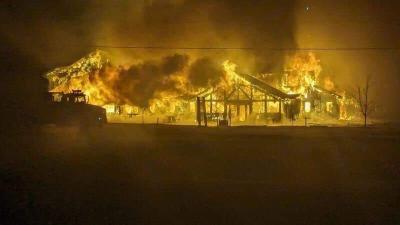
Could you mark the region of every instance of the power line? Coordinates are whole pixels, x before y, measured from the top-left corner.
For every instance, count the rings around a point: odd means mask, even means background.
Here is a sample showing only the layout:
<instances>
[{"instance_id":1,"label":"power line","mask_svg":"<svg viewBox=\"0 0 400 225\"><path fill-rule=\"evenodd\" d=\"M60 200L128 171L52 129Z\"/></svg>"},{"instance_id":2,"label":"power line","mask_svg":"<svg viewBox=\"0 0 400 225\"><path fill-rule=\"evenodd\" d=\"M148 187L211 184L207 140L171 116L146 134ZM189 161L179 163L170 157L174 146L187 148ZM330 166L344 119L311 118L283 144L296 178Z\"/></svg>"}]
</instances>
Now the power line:
<instances>
[{"instance_id":1,"label":"power line","mask_svg":"<svg viewBox=\"0 0 400 225\"><path fill-rule=\"evenodd\" d=\"M256 50L275 51L395 51L400 50L400 47L348 47L326 48L282 48L260 47L196 47L174 46L127 46L119 45L121 46L115 45L95 45L94 48L113 49L139 49L162 50L243 50L252 51Z\"/></svg>"}]
</instances>

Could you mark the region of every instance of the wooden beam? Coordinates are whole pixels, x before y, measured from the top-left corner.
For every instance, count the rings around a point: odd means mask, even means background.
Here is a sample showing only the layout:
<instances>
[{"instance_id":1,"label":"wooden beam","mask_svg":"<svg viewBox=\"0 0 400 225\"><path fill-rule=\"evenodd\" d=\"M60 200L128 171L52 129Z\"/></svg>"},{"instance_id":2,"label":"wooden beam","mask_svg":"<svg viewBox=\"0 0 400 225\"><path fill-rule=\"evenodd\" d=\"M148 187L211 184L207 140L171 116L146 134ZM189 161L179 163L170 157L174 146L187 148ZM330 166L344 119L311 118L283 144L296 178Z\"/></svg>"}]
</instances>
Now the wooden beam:
<instances>
[{"instance_id":1,"label":"wooden beam","mask_svg":"<svg viewBox=\"0 0 400 225\"><path fill-rule=\"evenodd\" d=\"M226 99L230 99L233 94L235 93L236 89L235 87L228 95Z\"/></svg>"},{"instance_id":2,"label":"wooden beam","mask_svg":"<svg viewBox=\"0 0 400 225\"><path fill-rule=\"evenodd\" d=\"M251 99L251 98L243 89L239 87L239 89L250 101Z\"/></svg>"}]
</instances>

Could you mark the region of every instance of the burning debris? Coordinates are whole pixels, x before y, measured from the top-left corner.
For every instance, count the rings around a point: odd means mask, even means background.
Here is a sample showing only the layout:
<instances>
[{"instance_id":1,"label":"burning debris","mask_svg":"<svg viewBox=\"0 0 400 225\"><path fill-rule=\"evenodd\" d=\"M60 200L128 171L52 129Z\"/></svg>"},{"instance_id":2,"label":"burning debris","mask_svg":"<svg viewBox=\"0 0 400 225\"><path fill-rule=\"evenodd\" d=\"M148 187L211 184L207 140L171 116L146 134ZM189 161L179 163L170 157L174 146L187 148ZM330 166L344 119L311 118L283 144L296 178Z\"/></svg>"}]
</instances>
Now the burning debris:
<instances>
[{"instance_id":1,"label":"burning debris","mask_svg":"<svg viewBox=\"0 0 400 225\"><path fill-rule=\"evenodd\" d=\"M106 108L107 112L130 115L137 115L146 113L159 116L180 116L192 121L199 104L195 105L196 95L206 102L201 104L209 119L218 121L227 119L245 122L260 120L277 122L282 120L282 114L292 121L314 113L328 115L333 118L345 120L352 118L347 111L347 106L354 103L344 93L340 94L331 78L322 74L322 66L314 54L297 54L288 59L283 74L260 75L252 76L237 72L237 65L229 60L224 61L222 65L209 58L203 58L192 60L188 55L176 54L164 57L158 60L148 60L126 66L116 66L112 64L109 55L102 51L96 51L66 67L58 68L45 75L50 82L50 91L69 92L73 90L81 90L88 96L91 103ZM277 84L278 88L272 86L270 80Z\"/></svg>"}]
</instances>

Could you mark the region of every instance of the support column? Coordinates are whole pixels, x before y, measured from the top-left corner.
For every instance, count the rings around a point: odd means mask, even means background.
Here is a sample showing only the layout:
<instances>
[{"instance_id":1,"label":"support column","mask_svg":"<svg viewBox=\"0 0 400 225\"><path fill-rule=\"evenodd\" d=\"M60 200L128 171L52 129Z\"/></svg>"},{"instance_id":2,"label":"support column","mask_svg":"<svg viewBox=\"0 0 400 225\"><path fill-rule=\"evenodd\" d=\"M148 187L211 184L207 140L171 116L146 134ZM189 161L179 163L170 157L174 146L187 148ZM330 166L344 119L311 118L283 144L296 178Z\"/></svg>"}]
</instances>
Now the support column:
<instances>
[{"instance_id":1,"label":"support column","mask_svg":"<svg viewBox=\"0 0 400 225\"><path fill-rule=\"evenodd\" d=\"M251 100L250 98L249 110L249 114L252 114L253 110L253 87L251 87L250 91L251 91L250 96Z\"/></svg>"},{"instance_id":2,"label":"support column","mask_svg":"<svg viewBox=\"0 0 400 225\"><path fill-rule=\"evenodd\" d=\"M206 128L208 124L207 123L207 118L206 105L206 101L204 96L202 99L203 110L203 114L204 124Z\"/></svg>"},{"instance_id":3,"label":"support column","mask_svg":"<svg viewBox=\"0 0 400 225\"><path fill-rule=\"evenodd\" d=\"M264 94L264 115L265 119L264 117L266 124L268 122L267 119L267 94Z\"/></svg>"},{"instance_id":4,"label":"support column","mask_svg":"<svg viewBox=\"0 0 400 225\"><path fill-rule=\"evenodd\" d=\"M231 111L231 106L229 105L228 113L229 121L229 125L231 126L232 125L232 121L230 120L232 120Z\"/></svg>"},{"instance_id":5,"label":"support column","mask_svg":"<svg viewBox=\"0 0 400 225\"><path fill-rule=\"evenodd\" d=\"M199 128L201 125L201 104L200 97L197 97L196 100L196 117L198 124Z\"/></svg>"},{"instance_id":6,"label":"support column","mask_svg":"<svg viewBox=\"0 0 400 225\"><path fill-rule=\"evenodd\" d=\"M264 112L266 115L267 111L267 96L265 93L264 98Z\"/></svg>"},{"instance_id":7,"label":"support column","mask_svg":"<svg viewBox=\"0 0 400 225\"><path fill-rule=\"evenodd\" d=\"M226 96L226 92L224 89L224 108L223 119L226 120L227 118L227 101Z\"/></svg>"},{"instance_id":8,"label":"support column","mask_svg":"<svg viewBox=\"0 0 400 225\"><path fill-rule=\"evenodd\" d=\"M240 114L240 105L239 100L240 98L239 93L240 95L239 90L238 88L237 90L237 101L236 108L237 106L236 110L237 108L237 115L239 118Z\"/></svg>"},{"instance_id":9,"label":"support column","mask_svg":"<svg viewBox=\"0 0 400 225\"><path fill-rule=\"evenodd\" d=\"M210 114L214 113L213 112L213 101L212 92L210 95Z\"/></svg>"},{"instance_id":10,"label":"support column","mask_svg":"<svg viewBox=\"0 0 400 225\"><path fill-rule=\"evenodd\" d=\"M248 108L249 108L247 104L245 106L245 120L247 120L248 114Z\"/></svg>"}]
</instances>

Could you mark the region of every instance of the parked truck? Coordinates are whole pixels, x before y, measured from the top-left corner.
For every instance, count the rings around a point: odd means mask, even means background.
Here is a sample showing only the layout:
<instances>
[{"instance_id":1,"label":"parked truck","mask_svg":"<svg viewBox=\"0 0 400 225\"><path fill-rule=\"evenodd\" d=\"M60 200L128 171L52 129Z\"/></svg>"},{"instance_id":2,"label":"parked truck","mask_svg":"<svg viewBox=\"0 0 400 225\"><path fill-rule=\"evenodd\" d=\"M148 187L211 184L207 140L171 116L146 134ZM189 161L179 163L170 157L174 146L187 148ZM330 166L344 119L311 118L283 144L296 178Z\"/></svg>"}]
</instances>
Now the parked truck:
<instances>
[{"instance_id":1,"label":"parked truck","mask_svg":"<svg viewBox=\"0 0 400 225\"><path fill-rule=\"evenodd\" d=\"M58 125L75 125L84 127L97 126L101 126L106 123L107 123L106 110L102 107L90 104L86 95L82 91L78 90L74 90L70 93L54 92L49 92L48 98L47 110L45 122Z\"/></svg>"}]
</instances>

